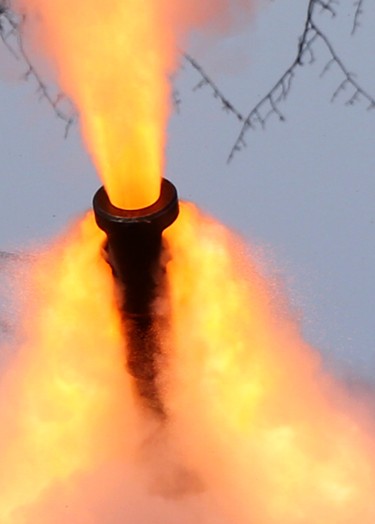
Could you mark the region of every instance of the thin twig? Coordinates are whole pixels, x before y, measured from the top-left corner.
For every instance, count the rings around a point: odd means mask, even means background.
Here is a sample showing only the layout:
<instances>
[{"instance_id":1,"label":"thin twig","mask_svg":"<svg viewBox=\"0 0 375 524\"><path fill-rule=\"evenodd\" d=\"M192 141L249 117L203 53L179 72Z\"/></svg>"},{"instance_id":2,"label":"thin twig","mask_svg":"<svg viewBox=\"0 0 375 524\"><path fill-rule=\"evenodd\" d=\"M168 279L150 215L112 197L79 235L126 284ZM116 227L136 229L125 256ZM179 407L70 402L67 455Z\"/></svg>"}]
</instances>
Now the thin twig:
<instances>
[{"instance_id":1,"label":"thin twig","mask_svg":"<svg viewBox=\"0 0 375 524\"><path fill-rule=\"evenodd\" d=\"M330 57L323 69L321 76L328 72L333 65L337 66L344 78L333 94L331 101L335 100L342 91L349 87L353 90L345 105L352 105L361 99L368 101L367 109L375 109L375 98L357 81L336 52L329 38L317 25L314 20L315 9L319 7L326 11L330 12L332 16L337 16L334 6L337 2L333 0L309 0L304 28L300 38L295 59L264 97L252 108L245 119L228 157L229 163L236 153L246 146L245 136L249 128L254 128L254 121L259 121L258 115L262 113L267 105L272 107L262 119L261 124L262 129L270 116L274 114L281 120L285 120L277 105L284 100L290 92L297 68L304 65L306 54L310 56L309 63L314 62L313 46L317 40L322 41L329 53ZM358 18L362 11L363 0L358 0L354 23L358 25ZM274 97L281 87L281 95Z\"/></svg>"},{"instance_id":2,"label":"thin twig","mask_svg":"<svg viewBox=\"0 0 375 524\"><path fill-rule=\"evenodd\" d=\"M352 28L351 35L354 35L357 29L359 28L360 24L360 18L363 14L363 8L364 0L357 0L354 2L355 10Z\"/></svg>"},{"instance_id":3,"label":"thin twig","mask_svg":"<svg viewBox=\"0 0 375 524\"><path fill-rule=\"evenodd\" d=\"M220 101L222 105L222 109L235 115L240 122L244 121L244 117L241 112L237 109L235 107L224 95L213 80L210 78L204 70L192 56L186 53L183 55L186 60L200 75L201 79L198 83L194 88L195 91L205 86L209 86L211 89L215 98L216 98Z\"/></svg>"},{"instance_id":4,"label":"thin twig","mask_svg":"<svg viewBox=\"0 0 375 524\"><path fill-rule=\"evenodd\" d=\"M337 15L336 10L332 6L338 3L333 0L324 1L322 0L315 0L315 4L320 6L322 10L322 11L326 11L330 13L333 18Z\"/></svg>"},{"instance_id":5,"label":"thin twig","mask_svg":"<svg viewBox=\"0 0 375 524\"><path fill-rule=\"evenodd\" d=\"M61 108L61 103L69 99L62 93L58 93L54 98L50 93L49 89L30 60L25 48L22 36L22 28L25 23L25 16L19 18L11 11L8 0L2 0L0 3L0 38L9 50L17 60L22 60L26 66L26 70L23 76L25 80L33 79L36 83L36 90L41 99L45 99L52 108L56 116L65 123L65 137L67 136L70 128L76 119L76 114L71 116L65 113ZM10 41L12 37L17 40L16 50Z\"/></svg>"},{"instance_id":6,"label":"thin twig","mask_svg":"<svg viewBox=\"0 0 375 524\"><path fill-rule=\"evenodd\" d=\"M336 64L340 70L344 77L344 81L354 89L357 94L366 100L371 106L375 106L375 98L356 81L354 75L349 71L335 51L331 43L326 35L317 27L312 20L311 26L314 30L319 38L324 42L331 56L332 57L330 61ZM334 96L333 100L336 98Z\"/></svg>"}]
</instances>

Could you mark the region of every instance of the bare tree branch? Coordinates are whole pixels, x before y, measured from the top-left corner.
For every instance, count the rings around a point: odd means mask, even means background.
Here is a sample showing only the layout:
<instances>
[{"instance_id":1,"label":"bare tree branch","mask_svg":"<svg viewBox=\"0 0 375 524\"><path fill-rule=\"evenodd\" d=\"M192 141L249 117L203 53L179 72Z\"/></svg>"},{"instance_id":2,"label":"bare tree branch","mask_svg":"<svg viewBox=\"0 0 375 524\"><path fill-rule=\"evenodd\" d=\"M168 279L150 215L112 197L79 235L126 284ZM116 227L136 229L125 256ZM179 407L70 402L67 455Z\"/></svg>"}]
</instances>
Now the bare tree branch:
<instances>
[{"instance_id":1,"label":"bare tree branch","mask_svg":"<svg viewBox=\"0 0 375 524\"><path fill-rule=\"evenodd\" d=\"M222 109L234 115L241 124L240 130L236 140L229 154L228 162L232 160L236 152L246 146L245 137L248 130L258 127L265 128L267 122L271 116L275 115L280 121L285 121L285 116L279 107L290 93L298 68L315 62L314 50L317 41L323 43L329 54L329 58L322 71L322 77L334 67L338 68L343 78L339 85L332 95L331 102L335 101L341 93L347 90L348 94L346 105L352 105L360 101L366 101L368 109L373 109L375 105L375 98L356 80L355 76L347 67L334 48L329 37L317 24L315 18L326 13L334 19L337 15L337 9L340 4L339 0L308 0L307 11L304 26L298 43L296 56L273 86L249 112L245 115L235 107L219 88L215 81L211 79L199 63L190 54L184 54L185 60L198 72L200 79L194 89L208 87L221 105ZM70 116L62 109L62 103L68 100L62 92L55 96L51 95L51 91L43 81L27 55L22 37L22 28L26 18L17 18L10 8L10 0L0 0L0 38L17 59L21 60L26 64L25 79L33 79L37 86L37 91L41 98L45 98L54 111L57 117L65 122L65 136L76 119L76 115ZM360 18L363 13L364 0L352 0L355 8L352 30L353 35L360 24ZM177 111L180 104L180 99L178 91L173 91L173 100ZM11 43L16 40L16 46Z\"/></svg>"},{"instance_id":2,"label":"bare tree branch","mask_svg":"<svg viewBox=\"0 0 375 524\"><path fill-rule=\"evenodd\" d=\"M317 35L325 44L328 49L331 56L329 63L337 65L344 77L344 79L341 85L347 85L351 86L354 90L354 95L352 95L358 99L361 98L368 102L368 109L371 109L375 107L375 98L370 94L355 80L355 76L348 70L342 61L336 53L332 45L326 35L319 30L316 25L312 21L311 26L315 31ZM333 102L336 98L338 93L336 89L336 91L331 99ZM347 103L351 106L353 97L352 96ZM327 67L324 68L327 70Z\"/></svg>"},{"instance_id":3,"label":"bare tree branch","mask_svg":"<svg viewBox=\"0 0 375 524\"><path fill-rule=\"evenodd\" d=\"M31 79L35 81L36 85L36 90L41 100L45 99L52 108L56 116L65 123L65 137L67 136L70 128L76 120L76 116L73 111L71 115L67 114L64 110L61 109L62 103L70 103L66 96L60 92L55 96L51 95L50 91L47 86L43 81L37 70L32 63L25 49L22 34L22 28L25 22L25 16L21 17L17 17L10 7L9 0L0 0L0 38L8 49L16 59L21 61L25 64L26 68L23 78L27 80ZM12 44L15 40L16 45Z\"/></svg>"},{"instance_id":4,"label":"bare tree branch","mask_svg":"<svg viewBox=\"0 0 375 524\"><path fill-rule=\"evenodd\" d=\"M213 93L214 97L220 101L223 110L232 113L240 122L244 121L244 117L240 111L226 98L213 80L208 76L204 70L192 56L186 53L183 55L186 60L200 75L201 79L198 83L194 88L194 91L206 86L209 86Z\"/></svg>"},{"instance_id":5,"label":"bare tree branch","mask_svg":"<svg viewBox=\"0 0 375 524\"><path fill-rule=\"evenodd\" d=\"M338 68L343 76L343 80L332 96L331 101L335 101L339 94L347 88L351 88L352 91L345 105L352 105L361 100L367 101L367 109L375 109L375 98L357 81L336 52L329 38L318 26L314 20L315 11L319 8L330 13L332 17L336 16L335 6L338 2L334 0L309 0L304 28L298 44L297 55L291 64L268 92L250 111L244 120L240 131L228 157L228 163L232 160L235 154L246 146L245 137L248 130L255 127L256 123L260 123L262 129L271 115L276 115L281 121L286 120L279 109L279 103L285 100L290 92L293 80L298 67L305 65L307 55L309 64L314 62L314 45L317 40L321 41L329 52L330 58L324 67L321 76L328 72L334 64ZM354 24L358 24L358 18L362 12L363 0L358 0Z\"/></svg>"},{"instance_id":6,"label":"bare tree branch","mask_svg":"<svg viewBox=\"0 0 375 524\"><path fill-rule=\"evenodd\" d=\"M10 44L8 40L10 36L16 32L17 27L17 23L10 10L8 0L0 0L0 37L4 44L13 56L18 59L18 55Z\"/></svg>"},{"instance_id":7,"label":"bare tree branch","mask_svg":"<svg viewBox=\"0 0 375 524\"><path fill-rule=\"evenodd\" d=\"M316 0L315 3L315 4L320 6L322 11L326 11L330 13L332 17L335 17L337 13L336 14L336 10L333 7L333 5L338 3L333 0L324 1L322 0Z\"/></svg>"},{"instance_id":8,"label":"bare tree branch","mask_svg":"<svg viewBox=\"0 0 375 524\"><path fill-rule=\"evenodd\" d=\"M356 0L354 3L355 6L355 10L353 22L351 34L354 35L354 34L359 27L360 25L360 18L363 13L363 8L364 0Z\"/></svg>"}]
</instances>

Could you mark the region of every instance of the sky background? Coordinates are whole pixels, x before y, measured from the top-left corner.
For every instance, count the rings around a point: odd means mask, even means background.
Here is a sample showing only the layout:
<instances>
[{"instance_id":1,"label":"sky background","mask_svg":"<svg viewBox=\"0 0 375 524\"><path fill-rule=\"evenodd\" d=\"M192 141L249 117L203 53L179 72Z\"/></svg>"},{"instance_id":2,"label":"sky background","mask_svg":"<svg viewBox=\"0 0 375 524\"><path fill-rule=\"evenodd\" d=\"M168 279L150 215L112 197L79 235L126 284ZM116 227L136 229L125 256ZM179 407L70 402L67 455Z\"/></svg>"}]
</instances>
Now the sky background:
<instances>
[{"instance_id":1,"label":"sky background","mask_svg":"<svg viewBox=\"0 0 375 524\"><path fill-rule=\"evenodd\" d=\"M250 131L246 136L248 147L227 164L227 158L240 128L234 116L224 113L208 87L193 91L200 78L188 64L184 65L176 80L182 103L170 121L166 176L175 183L181 197L192 201L242 235L267 274L285 288L291 304L308 340L320 349L328 365L334 364L350 373L354 370L370 380L375 366L375 281L374 277L375 257L375 153L373 141L375 134L375 111L366 111L366 102L345 106L351 91L342 93L332 105L329 100L343 78L335 67L321 79L321 73L330 56L318 41L314 48L315 62L299 70L287 101L280 107L286 118L285 124L272 117L265 130ZM0 45L0 94L1 178L0 207L1 213L0 250L29 250L48 241L66 228L67 224L90 206L93 195L100 183L80 140L77 125L64 140L64 126L55 116L45 100L39 100L34 83L22 81L23 67ZM239 35L232 35L207 49L201 38L193 37L189 50L237 108L245 113L264 96L294 59L306 13L307 1L297 0L265 1L254 22ZM334 19L324 12L316 21L325 30L343 61L367 90L375 96L374 26L375 4L365 0L360 25L354 36L350 36L355 8L353 0L341 0Z\"/></svg>"}]
</instances>

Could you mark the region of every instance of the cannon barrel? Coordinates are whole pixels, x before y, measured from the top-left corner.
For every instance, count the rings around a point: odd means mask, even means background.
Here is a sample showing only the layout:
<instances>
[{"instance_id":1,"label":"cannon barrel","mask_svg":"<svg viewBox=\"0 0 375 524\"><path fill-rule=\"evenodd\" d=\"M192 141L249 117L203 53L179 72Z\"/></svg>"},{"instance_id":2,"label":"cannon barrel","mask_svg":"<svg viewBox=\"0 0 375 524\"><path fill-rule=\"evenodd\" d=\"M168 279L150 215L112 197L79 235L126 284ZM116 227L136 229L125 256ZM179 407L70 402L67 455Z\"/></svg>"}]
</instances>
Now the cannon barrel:
<instances>
[{"instance_id":1,"label":"cannon barrel","mask_svg":"<svg viewBox=\"0 0 375 524\"><path fill-rule=\"evenodd\" d=\"M161 191L158 200L150 206L141 209L129 210L118 208L112 205L103 186L96 193L93 200L93 207L97 226L106 233L107 240L105 246L106 258L111 267L119 292L119 306L122 317L127 349L127 368L134 378L138 392L155 411L163 412L156 384L156 360L160 352L159 336L160 328L160 320L154 311L153 304L156 297L163 290L165 277L160 262L163 248L162 232L175 221L179 212L178 196L175 186L164 178L161 184Z\"/></svg>"}]
</instances>

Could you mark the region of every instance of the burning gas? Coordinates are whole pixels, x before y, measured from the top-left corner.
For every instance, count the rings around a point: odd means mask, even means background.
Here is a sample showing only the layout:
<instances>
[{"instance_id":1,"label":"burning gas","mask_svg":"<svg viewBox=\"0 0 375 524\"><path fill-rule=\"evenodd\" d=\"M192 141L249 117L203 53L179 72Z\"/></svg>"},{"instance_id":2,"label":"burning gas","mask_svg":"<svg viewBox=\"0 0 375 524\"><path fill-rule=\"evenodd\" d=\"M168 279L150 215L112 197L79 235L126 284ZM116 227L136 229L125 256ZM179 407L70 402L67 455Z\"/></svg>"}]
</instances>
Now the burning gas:
<instances>
[{"instance_id":1,"label":"burning gas","mask_svg":"<svg viewBox=\"0 0 375 524\"><path fill-rule=\"evenodd\" d=\"M130 432L118 431L125 424L131 425L131 411L127 407L128 397L121 364L121 342L115 310L111 305L112 283L105 264L99 256L98 247L102 234L94 227L89 216L79 227L77 232L69 237L69 248L64 242L39 261L33 269L36 291L27 307L35 314L24 314L26 339L25 344L18 348L11 366L3 371L1 385L1 432L0 519L1 523L37 522L38 518L30 516L45 494L84 471L89 472L125 443L122 438L129 439ZM121 436L112 438L108 433L113 423L120 426L114 433ZM44 509L37 516L43 522L48 522L49 516ZM80 242L84 237L86 247L81 251ZM109 302L102 304L101 296L109 297ZM100 323L102 328L95 329Z\"/></svg>"},{"instance_id":2,"label":"burning gas","mask_svg":"<svg viewBox=\"0 0 375 524\"><path fill-rule=\"evenodd\" d=\"M192 517L203 523L285 524L327 522L373 524L375 516L373 489L375 482L375 433L372 421L355 414L342 388L322 370L318 354L303 342L296 326L281 307L275 307L271 292L240 244L224 227L202 215L190 204L183 204L179 220L165 232L171 258L165 262L169 283L168 297L161 297L155 307L165 309L165 300L169 300L171 333L164 343L159 372L159 384L167 414L167 422L162 424L142 411L131 393L131 379L124 369L124 345L110 269L99 254L103 238L90 213L79 225L33 264L33 291L23 328L23 345L16 350L11 363L2 373L0 403L1 436L0 441L0 521L5 524L32 524L40 522L95 524L128 522L137 524L191 522Z\"/></svg>"},{"instance_id":3,"label":"burning gas","mask_svg":"<svg viewBox=\"0 0 375 524\"><path fill-rule=\"evenodd\" d=\"M235 22L244 21L244 11L252 11L253 0L211 0L207 1L189 0L175 2L168 0L150 0L141 4L134 0L112 0L105 3L101 0L13 0L13 6L25 16L23 31L53 64L58 82L64 92L70 96L79 110L83 135L113 205L127 209L143 208L153 203L158 198L163 170L167 120L170 112L170 76L178 65L180 53L177 48L184 43L188 31L209 23L224 31ZM237 14L240 6L242 15Z\"/></svg>"},{"instance_id":4,"label":"burning gas","mask_svg":"<svg viewBox=\"0 0 375 524\"><path fill-rule=\"evenodd\" d=\"M337 523L374 522L375 506L371 493L375 484L375 430L372 420L360 420L349 407L349 401L344 392L323 370L318 353L304 342L294 321L288 316L283 307L277 307L266 283L259 275L254 265L242 255L244 248L220 225L199 215L194 206L184 206L182 219L165 232L173 255L168 265L171 292L173 344L170 354L165 401L170 411L172 431L189 467L200 473L208 487L218 494L233 522L264 524L279 523L285 524L327 522Z\"/></svg>"},{"instance_id":5,"label":"burning gas","mask_svg":"<svg viewBox=\"0 0 375 524\"><path fill-rule=\"evenodd\" d=\"M244 253L244 248L225 228L199 213L191 204L183 204L180 217L163 235L168 254L163 260L168 284L154 303L155 313L169 317L169 333L161 341L157 383L166 416L162 421L142 408L132 389L132 380L125 370L125 345L112 272L100 254L104 238L90 213L68 234L31 264L32 292L25 311L21 344L14 348L10 361L0 372L0 524L105 524L190 523L193 519L204 524L314 524L318 522L374 524L375 430L371 417L355 411L344 390L323 371L318 354L302 340L298 328ZM170 87L167 79L178 63L177 48L189 30L213 20L224 30L236 16L238 6L249 9L252 3L245 0L182 1L154 0L141 4L132 0L113 0L106 4L97 0L14 0L13 5L25 16L22 29L38 47L41 43L62 87L79 108L84 136L113 204L130 210L153 204L159 195Z\"/></svg>"}]
</instances>

